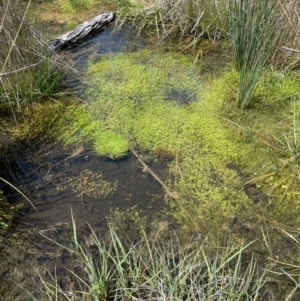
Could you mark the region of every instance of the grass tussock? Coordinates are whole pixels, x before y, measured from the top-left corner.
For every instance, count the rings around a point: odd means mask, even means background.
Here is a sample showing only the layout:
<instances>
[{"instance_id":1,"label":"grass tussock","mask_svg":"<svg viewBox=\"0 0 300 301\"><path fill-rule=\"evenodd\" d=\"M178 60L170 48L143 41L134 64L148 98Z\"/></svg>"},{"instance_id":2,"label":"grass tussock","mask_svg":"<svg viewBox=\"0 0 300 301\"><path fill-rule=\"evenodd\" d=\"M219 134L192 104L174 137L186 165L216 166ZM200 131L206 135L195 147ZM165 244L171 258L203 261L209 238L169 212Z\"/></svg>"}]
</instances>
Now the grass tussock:
<instances>
[{"instance_id":1,"label":"grass tussock","mask_svg":"<svg viewBox=\"0 0 300 301\"><path fill-rule=\"evenodd\" d=\"M247 173L251 175L251 182L266 196L261 198L267 208L270 219L289 224L295 225L299 223L299 158L299 141L300 137L299 130L299 91L300 87L298 78L292 73L274 72L264 72L262 77L260 77L258 87L255 92L251 110L241 111L233 108L234 104L228 101L224 110L226 118L226 125L232 128L232 137L243 143L244 149L244 156L241 160ZM231 79L222 79L223 83L222 90L231 81L238 82L239 77L236 72Z\"/></svg>"},{"instance_id":2,"label":"grass tussock","mask_svg":"<svg viewBox=\"0 0 300 301\"><path fill-rule=\"evenodd\" d=\"M270 187L265 190L275 200L270 205L271 208L276 220L284 218L287 220L293 216L294 222L299 222L300 204L299 200L300 196L299 188L300 182L300 171L299 167L300 159L300 132L299 109L299 105L294 101L291 105L292 109L290 115L287 116L288 125L284 130L277 133L269 135L269 139L264 139L264 143L269 148L265 151L269 154L269 168L267 172L256 178L252 181L261 182Z\"/></svg>"},{"instance_id":3,"label":"grass tussock","mask_svg":"<svg viewBox=\"0 0 300 301\"><path fill-rule=\"evenodd\" d=\"M156 237L150 237L145 234L137 243L129 242L125 244L111 225L107 240L100 239L92 229L92 249L77 237L75 222L73 220L73 242L72 247L65 247L69 252L74 253L78 261L76 273L71 272L70 276L74 281L72 287L64 288L59 285L59 281L54 274L48 282L42 280L42 292L39 297L32 296L32 300L39 300L42 295L44 300L56 300L66 298L85 300L187 300L225 300L260 300L264 293L262 289L264 282L264 273L258 269L256 258L250 255L245 261L244 252L251 243L247 245L242 243L235 245L232 241L223 246L209 247L205 242L180 244L177 238L169 239L168 243L161 241Z\"/></svg>"},{"instance_id":4,"label":"grass tussock","mask_svg":"<svg viewBox=\"0 0 300 301\"><path fill-rule=\"evenodd\" d=\"M57 84L62 74L55 68L53 53L40 37L27 23L25 17L31 2L29 2L24 12L23 7L17 0L4 0L0 2L0 70L0 102L5 104L9 103L13 107L19 107L23 104L30 101L46 97L54 93Z\"/></svg>"}]
</instances>

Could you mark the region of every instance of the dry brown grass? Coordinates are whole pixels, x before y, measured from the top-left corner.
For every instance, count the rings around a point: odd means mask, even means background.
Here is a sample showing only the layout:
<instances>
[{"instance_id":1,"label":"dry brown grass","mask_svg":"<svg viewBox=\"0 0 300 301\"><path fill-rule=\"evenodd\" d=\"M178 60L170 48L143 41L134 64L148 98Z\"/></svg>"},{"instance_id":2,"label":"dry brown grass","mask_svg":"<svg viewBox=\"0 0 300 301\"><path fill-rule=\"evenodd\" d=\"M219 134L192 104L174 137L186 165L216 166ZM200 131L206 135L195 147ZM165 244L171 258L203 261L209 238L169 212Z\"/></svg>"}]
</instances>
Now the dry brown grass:
<instances>
[{"instance_id":1,"label":"dry brown grass","mask_svg":"<svg viewBox=\"0 0 300 301\"><path fill-rule=\"evenodd\" d=\"M192 35L193 39L190 46L196 44L202 36L207 36L214 41L216 33L225 33L228 9L228 0L221 1L211 0L156 0L150 2L146 0L115 0L117 3L122 13L119 16L120 25L129 19L138 29L139 33L146 29L152 28L156 31L159 42L164 40L170 37Z\"/></svg>"},{"instance_id":2,"label":"dry brown grass","mask_svg":"<svg viewBox=\"0 0 300 301\"><path fill-rule=\"evenodd\" d=\"M41 38L26 22L26 14L30 5L30 1L24 11L22 4L15 0L2 0L0 3L0 97L0 103L5 104L9 103L12 108L16 106L19 108L22 104L37 98L42 98L53 93L55 86L61 76L54 67L53 55L47 44Z\"/></svg>"},{"instance_id":3,"label":"dry brown grass","mask_svg":"<svg viewBox=\"0 0 300 301\"><path fill-rule=\"evenodd\" d=\"M279 41L276 53L274 57L273 63L278 67L291 68L296 68L300 66L300 14L299 16L300 8L300 2L292 0L277 0L282 10L282 14L280 18L280 27L283 33Z\"/></svg>"},{"instance_id":4,"label":"dry brown grass","mask_svg":"<svg viewBox=\"0 0 300 301\"><path fill-rule=\"evenodd\" d=\"M190 42L187 47L194 46L203 37L208 38L214 43L217 41L230 39L232 30L232 25L229 21L230 9L230 0L160 0L151 1L145 0L115 0L120 9L119 18L119 25L129 20L133 26L137 28L139 33L150 29L156 32L158 42L176 36L182 37L191 36ZM276 7L281 7L281 12L278 16L278 28L282 33L277 45L277 49L272 58L271 62L274 67L292 68L299 67L300 63L300 2L293 0L272 0L270 3L276 2ZM255 4L256 0L250 0Z\"/></svg>"}]
</instances>

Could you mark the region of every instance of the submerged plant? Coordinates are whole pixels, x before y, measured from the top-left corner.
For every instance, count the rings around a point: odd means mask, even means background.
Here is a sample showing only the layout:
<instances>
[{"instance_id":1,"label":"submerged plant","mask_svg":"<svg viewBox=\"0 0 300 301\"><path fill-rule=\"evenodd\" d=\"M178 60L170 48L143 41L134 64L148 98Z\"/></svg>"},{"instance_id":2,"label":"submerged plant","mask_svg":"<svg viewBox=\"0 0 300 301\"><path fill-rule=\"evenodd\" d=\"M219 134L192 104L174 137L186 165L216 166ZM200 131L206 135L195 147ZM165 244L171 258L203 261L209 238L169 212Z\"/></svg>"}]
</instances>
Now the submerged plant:
<instances>
[{"instance_id":1,"label":"submerged plant","mask_svg":"<svg viewBox=\"0 0 300 301\"><path fill-rule=\"evenodd\" d=\"M9 203L2 190L0 190L0 239L1 237L1 230L6 230L10 227L13 220L18 212L23 206L22 204L14 205L14 206L10 204ZM28 201L31 206L38 212L36 208L32 202L28 199L26 195L25 195L16 187L12 184L0 176L0 180L9 186L17 192Z\"/></svg>"},{"instance_id":2,"label":"submerged plant","mask_svg":"<svg viewBox=\"0 0 300 301\"><path fill-rule=\"evenodd\" d=\"M13 218L13 214L15 210L11 210L13 209L12 206L8 203L6 198L4 195L2 190L0 190L0 237L2 233L2 232L6 230L10 227L11 222Z\"/></svg>"},{"instance_id":3,"label":"submerged plant","mask_svg":"<svg viewBox=\"0 0 300 301\"><path fill-rule=\"evenodd\" d=\"M237 106L240 108L248 108L251 102L253 94L257 87L259 78L268 61L274 53L281 34L281 28L277 26L280 12L276 1L263 0L259 1L249 0L243 0L239 1L231 1L230 9L231 19L231 38L233 59L236 70L240 72L237 96Z\"/></svg>"},{"instance_id":4,"label":"submerged plant","mask_svg":"<svg viewBox=\"0 0 300 301\"><path fill-rule=\"evenodd\" d=\"M86 196L96 198L105 198L114 192L117 186L118 182L111 183L105 180L104 179L102 174L100 173L93 172L89 170L85 169L76 176L71 177L66 180L66 185L71 187L70 188L78 195L76 196L81 197ZM67 187L60 187L59 190L65 188Z\"/></svg>"}]
</instances>

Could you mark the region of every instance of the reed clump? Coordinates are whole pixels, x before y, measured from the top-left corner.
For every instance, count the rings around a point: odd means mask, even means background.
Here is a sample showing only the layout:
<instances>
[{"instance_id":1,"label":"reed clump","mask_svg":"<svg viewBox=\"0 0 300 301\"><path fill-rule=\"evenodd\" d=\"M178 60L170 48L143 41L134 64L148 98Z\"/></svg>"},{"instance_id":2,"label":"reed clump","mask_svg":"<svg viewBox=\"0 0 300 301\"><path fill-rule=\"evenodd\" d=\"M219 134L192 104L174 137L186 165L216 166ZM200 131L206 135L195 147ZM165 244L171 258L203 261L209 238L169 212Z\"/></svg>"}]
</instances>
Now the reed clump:
<instances>
[{"instance_id":1,"label":"reed clump","mask_svg":"<svg viewBox=\"0 0 300 301\"><path fill-rule=\"evenodd\" d=\"M196 44L202 36L208 36L215 41L215 34L220 35L225 32L229 0L218 1L208 0L173 0L169 1L161 0L150 1L144 0L115 0L121 12L119 19L122 25L126 21L130 20L137 29L139 33L146 29L153 28L157 35L158 41L175 36L184 36L188 35L193 37L189 46Z\"/></svg>"},{"instance_id":2,"label":"reed clump","mask_svg":"<svg viewBox=\"0 0 300 301\"><path fill-rule=\"evenodd\" d=\"M13 107L19 107L23 104L30 101L46 97L54 93L56 87L61 77L61 73L57 68L53 68L55 64L53 54L46 43L42 40L38 33L29 26L26 21L26 14L31 2L29 2L25 11L22 5L16 0L4 0L0 2L0 99L0 103L5 104L9 103Z\"/></svg>"},{"instance_id":3,"label":"reed clump","mask_svg":"<svg viewBox=\"0 0 300 301\"><path fill-rule=\"evenodd\" d=\"M237 105L240 109L249 107L253 97L252 97L258 85L258 81L267 63L274 54L276 49L278 40L281 34L281 30L278 25L278 21L280 16L280 8L276 1L270 1L266 0L258 1L248 1L233 1L230 6L231 22L231 38L233 61L235 68L240 73L237 95Z\"/></svg>"},{"instance_id":4,"label":"reed clump","mask_svg":"<svg viewBox=\"0 0 300 301\"><path fill-rule=\"evenodd\" d=\"M276 52L274 56L273 55L272 65L277 68L288 69L294 69L300 67L300 51L299 47L300 43L300 20L299 16L300 6L300 2L298 1L288 0L284 1L278 0L278 4L281 10L281 15L278 22L278 27L282 33L279 38L277 43Z\"/></svg>"},{"instance_id":5,"label":"reed clump","mask_svg":"<svg viewBox=\"0 0 300 301\"><path fill-rule=\"evenodd\" d=\"M192 46L195 50L197 44L203 37L208 38L215 44L221 42L225 45L231 44L233 60L233 65L240 75L236 96L236 100L238 108L248 108L252 105L259 78L266 69L271 67L278 70L296 68L300 63L300 19L298 13L300 6L299 1L264 0L260 1L250 0L233 1L223 0L219 1L187 0L168 1L158 0L151 2L144 0L116 0L121 12L118 17L122 25L126 20L130 20L132 27L137 28L138 34L146 29L156 33L158 43L166 39L185 37L184 50Z\"/></svg>"}]
</instances>

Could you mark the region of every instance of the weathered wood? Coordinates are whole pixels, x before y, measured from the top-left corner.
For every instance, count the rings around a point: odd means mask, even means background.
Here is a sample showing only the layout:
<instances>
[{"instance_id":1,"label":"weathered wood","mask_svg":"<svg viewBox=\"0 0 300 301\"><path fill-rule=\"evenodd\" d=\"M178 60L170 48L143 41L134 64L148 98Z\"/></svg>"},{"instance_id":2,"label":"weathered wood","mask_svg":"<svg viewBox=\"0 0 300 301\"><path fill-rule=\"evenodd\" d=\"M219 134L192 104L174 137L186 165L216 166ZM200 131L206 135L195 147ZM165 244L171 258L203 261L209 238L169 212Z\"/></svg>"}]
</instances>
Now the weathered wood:
<instances>
[{"instance_id":1,"label":"weathered wood","mask_svg":"<svg viewBox=\"0 0 300 301\"><path fill-rule=\"evenodd\" d=\"M84 39L90 35L96 32L103 30L109 23L113 21L115 17L114 13L110 12L105 12L95 17L94 17L78 26L74 30L67 33L55 39L49 41L50 47L55 51L59 51L71 46L75 44Z\"/></svg>"}]
</instances>

